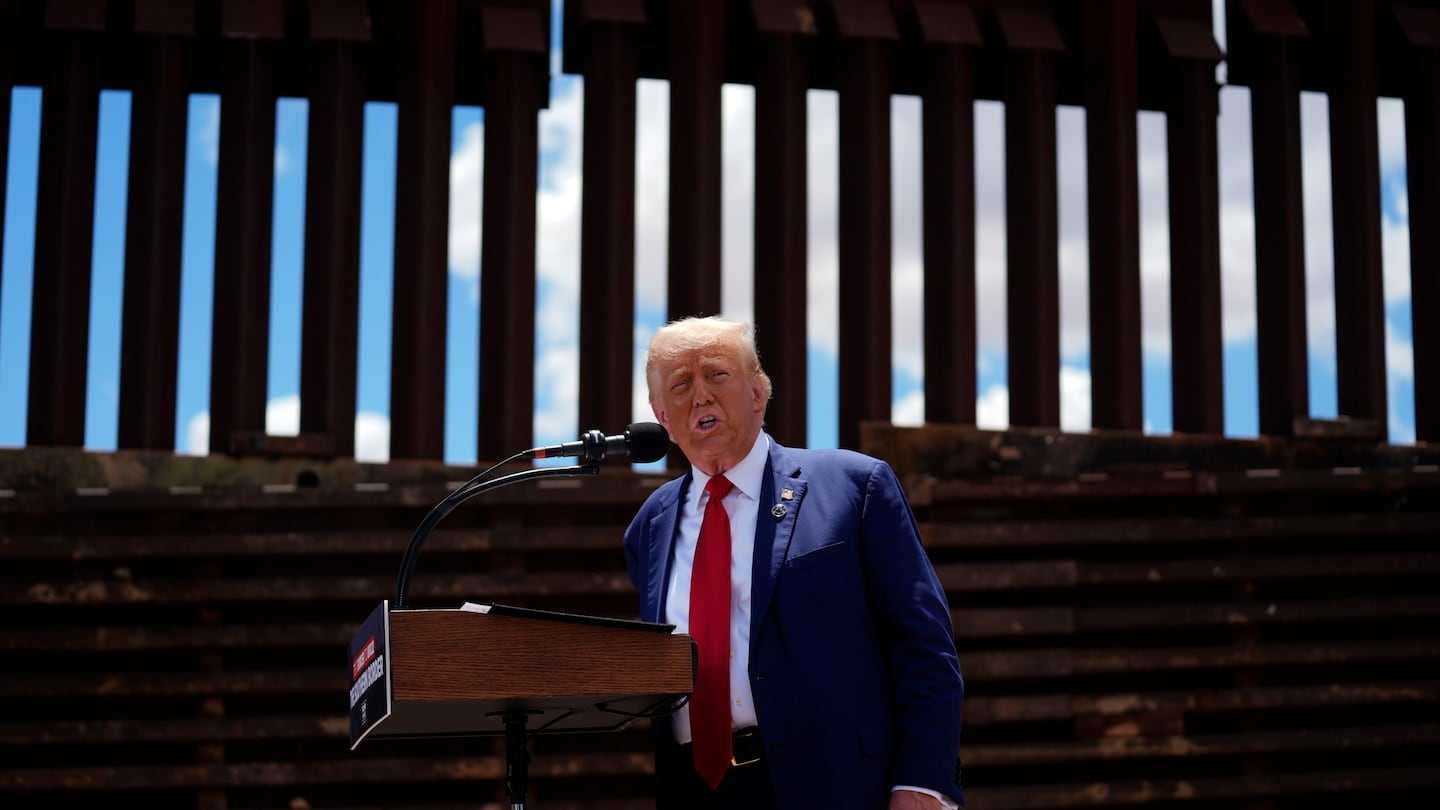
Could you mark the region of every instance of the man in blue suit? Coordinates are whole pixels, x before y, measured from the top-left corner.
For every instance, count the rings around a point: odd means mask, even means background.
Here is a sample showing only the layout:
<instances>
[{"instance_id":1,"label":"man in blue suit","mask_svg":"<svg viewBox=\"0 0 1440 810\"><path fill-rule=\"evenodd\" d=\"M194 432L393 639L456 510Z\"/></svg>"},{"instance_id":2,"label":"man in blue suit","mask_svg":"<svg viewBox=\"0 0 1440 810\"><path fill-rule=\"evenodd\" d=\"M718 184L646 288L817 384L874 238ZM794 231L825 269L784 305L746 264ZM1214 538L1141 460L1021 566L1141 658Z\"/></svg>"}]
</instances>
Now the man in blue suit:
<instances>
[{"instance_id":1,"label":"man in blue suit","mask_svg":"<svg viewBox=\"0 0 1440 810\"><path fill-rule=\"evenodd\" d=\"M751 326L714 317L675 321L655 333L647 353L646 373L652 410L693 466L687 474L658 488L642 507L624 536L629 574L640 595L642 619L672 624L695 637L700 653L691 703L667 719L657 720L657 806L662 810L928 810L961 805L958 756L963 688L946 598L921 543L914 518L894 473L883 462L854 452L787 449L761 430L772 383L760 367Z\"/></svg>"}]
</instances>

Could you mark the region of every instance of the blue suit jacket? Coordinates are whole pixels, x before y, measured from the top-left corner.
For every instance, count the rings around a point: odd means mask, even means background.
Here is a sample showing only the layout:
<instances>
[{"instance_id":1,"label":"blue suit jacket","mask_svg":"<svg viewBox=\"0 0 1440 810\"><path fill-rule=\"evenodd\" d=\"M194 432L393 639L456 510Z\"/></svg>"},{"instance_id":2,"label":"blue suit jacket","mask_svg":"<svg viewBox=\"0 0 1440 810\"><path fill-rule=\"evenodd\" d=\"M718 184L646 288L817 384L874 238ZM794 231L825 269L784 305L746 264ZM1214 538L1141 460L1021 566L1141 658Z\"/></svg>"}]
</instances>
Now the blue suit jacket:
<instances>
[{"instance_id":1,"label":"blue suit jacket","mask_svg":"<svg viewBox=\"0 0 1440 810\"><path fill-rule=\"evenodd\" d=\"M957 773L963 688L946 598L920 541L915 520L895 475L884 462L850 451L786 449L772 440L759 504L753 563L749 674L777 800L781 808L884 808L892 785L929 787L963 803ZM642 507L624 536L629 574L640 595L642 619L661 622L682 500L693 476L688 473L659 487ZM785 507L782 518L771 513L776 503ZM659 733L669 733L668 721L659 720ZM791 500L778 497L785 488L793 491Z\"/></svg>"}]
</instances>

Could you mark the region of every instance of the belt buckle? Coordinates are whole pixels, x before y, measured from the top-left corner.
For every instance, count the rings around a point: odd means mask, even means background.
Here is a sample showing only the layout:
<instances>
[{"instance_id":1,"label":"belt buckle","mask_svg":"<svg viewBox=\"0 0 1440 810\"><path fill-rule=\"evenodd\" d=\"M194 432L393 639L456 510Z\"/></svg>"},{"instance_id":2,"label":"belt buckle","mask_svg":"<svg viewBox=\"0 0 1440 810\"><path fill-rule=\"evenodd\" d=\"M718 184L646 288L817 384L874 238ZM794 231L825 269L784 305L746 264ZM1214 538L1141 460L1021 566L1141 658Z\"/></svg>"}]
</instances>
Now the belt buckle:
<instances>
[{"instance_id":1,"label":"belt buckle","mask_svg":"<svg viewBox=\"0 0 1440 810\"><path fill-rule=\"evenodd\" d=\"M763 755L763 747L759 745L755 732L752 730L735 734L732 740L732 756L729 763L733 766L745 766L759 762ZM735 752L735 743L742 741L751 741L751 745L745 746L747 753L742 756Z\"/></svg>"},{"instance_id":2,"label":"belt buckle","mask_svg":"<svg viewBox=\"0 0 1440 810\"><path fill-rule=\"evenodd\" d=\"M733 754L730 762L731 766L745 766L759 762L761 758L757 753L756 755L750 756L742 760L736 758Z\"/></svg>"}]
</instances>

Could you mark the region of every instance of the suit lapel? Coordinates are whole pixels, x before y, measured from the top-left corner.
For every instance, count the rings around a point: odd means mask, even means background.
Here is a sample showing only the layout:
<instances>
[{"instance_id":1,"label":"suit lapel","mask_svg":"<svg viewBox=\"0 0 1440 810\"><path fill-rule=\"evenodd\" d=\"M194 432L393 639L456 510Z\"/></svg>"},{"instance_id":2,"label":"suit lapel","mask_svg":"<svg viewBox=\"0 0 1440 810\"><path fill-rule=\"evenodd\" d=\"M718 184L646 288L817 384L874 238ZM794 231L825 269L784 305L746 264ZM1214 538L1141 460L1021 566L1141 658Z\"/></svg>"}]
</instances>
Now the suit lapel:
<instances>
[{"instance_id":1,"label":"suit lapel","mask_svg":"<svg viewBox=\"0 0 1440 810\"><path fill-rule=\"evenodd\" d=\"M752 574L752 592L751 639L757 638L773 597L776 584L786 558L806 488L806 482L798 477L801 470L788 451L771 439L771 448L762 484L757 515ZM786 491L790 492L790 498L783 497Z\"/></svg>"},{"instance_id":2,"label":"suit lapel","mask_svg":"<svg viewBox=\"0 0 1440 810\"><path fill-rule=\"evenodd\" d=\"M674 501L663 506L650 521L647 532L650 550L647 577L648 592L644 604L652 613L641 618L648 621L663 623L665 612L665 599L673 558L675 539L677 535L680 509L693 476L688 472L677 489Z\"/></svg>"}]
</instances>

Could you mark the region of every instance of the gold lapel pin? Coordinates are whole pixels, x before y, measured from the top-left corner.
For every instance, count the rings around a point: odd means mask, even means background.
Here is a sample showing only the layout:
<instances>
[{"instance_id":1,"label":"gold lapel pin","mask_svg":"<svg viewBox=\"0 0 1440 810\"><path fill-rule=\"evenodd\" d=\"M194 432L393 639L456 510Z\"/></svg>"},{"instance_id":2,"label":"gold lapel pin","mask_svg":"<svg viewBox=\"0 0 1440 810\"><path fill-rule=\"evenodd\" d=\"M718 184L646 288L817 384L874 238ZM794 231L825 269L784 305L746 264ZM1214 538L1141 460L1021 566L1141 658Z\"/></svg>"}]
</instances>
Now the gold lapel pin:
<instances>
[{"instance_id":1,"label":"gold lapel pin","mask_svg":"<svg viewBox=\"0 0 1440 810\"><path fill-rule=\"evenodd\" d=\"M794 496L794 490L789 488L784 488L781 492L781 500L788 501L793 500Z\"/></svg>"}]
</instances>

